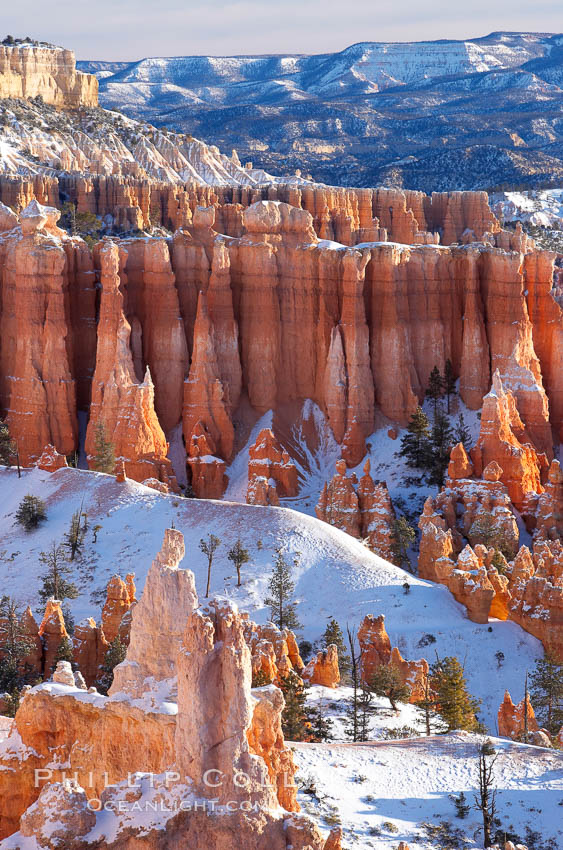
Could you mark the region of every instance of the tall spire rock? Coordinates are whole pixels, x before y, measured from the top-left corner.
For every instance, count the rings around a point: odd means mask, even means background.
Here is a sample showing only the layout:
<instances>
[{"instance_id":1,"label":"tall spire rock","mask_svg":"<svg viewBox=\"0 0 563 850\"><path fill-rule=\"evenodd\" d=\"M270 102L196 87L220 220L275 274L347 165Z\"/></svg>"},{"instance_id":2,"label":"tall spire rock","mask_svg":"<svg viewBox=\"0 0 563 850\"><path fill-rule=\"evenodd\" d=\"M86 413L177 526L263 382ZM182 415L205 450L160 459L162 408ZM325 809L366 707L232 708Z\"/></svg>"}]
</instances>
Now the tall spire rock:
<instances>
[{"instance_id":1,"label":"tall spire rock","mask_svg":"<svg viewBox=\"0 0 563 850\"><path fill-rule=\"evenodd\" d=\"M234 316L233 301L230 279L230 257L224 240L219 237L214 241L212 263L207 294L209 314L214 327L214 343L221 381L223 386L227 408L231 416L239 402L242 385L242 371L239 352L238 326Z\"/></svg>"},{"instance_id":2,"label":"tall spire rock","mask_svg":"<svg viewBox=\"0 0 563 850\"><path fill-rule=\"evenodd\" d=\"M214 328L209 316L206 295L200 291L196 320L194 328L194 346L189 376L184 385L183 428L185 442L188 447L198 423L202 426L209 436L208 443L213 454L216 450L225 460L230 459L233 450L234 430L229 414L219 370L214 341Z\"/></svg>"},{"instance_id":3,"label":"tall spire rock","mask_svg":"<svg viewBox=\"0 0 563 850\"><path fill-rule=\"evenodd\" d=\"M148 366L142 383L136 378L130 345L131 327L123 313L123 298L120 288L120 272L126 257L113 242L105 242L100 251L102 293L101 297L96 364L92 388L92 398L85 447L91 467L94 462L96 431L99 422L103 424L106 436L113 444L116 459L123 459L128 476L140 481L152 477L169 482L173 479L170 463L166 458L168 446L154 409L154 388Z\"/></svg>"},{"instance_id":4,"label":"tall spire rock","mask_svg":"<svg viewBox=\"0 0 563 850\"><path fill-rule=\"evenodd\" d=\"M489 348L483 315L483 306L479 288L479 274L478 269L479 251L474 248L466 248L460 253L463 258L464 272L464 293L462 347L460 377L460 395L465 404L472 409L480 409L483 397L487 393L490 383L490 369Z\"/></svg>"},{"instance_id":5,"label":"tall spire rock","mask_svg":"<svg viewBox=\"0 0 563 850\"><path fill-rule=\"evenodd\" d=\"M347 379L344 352L340 325L336 325L332 331L324 380L324 394L326 414L334 435L335 440L340 444L343 440L346 428L347 390Z\"/></svg>"},{"instance_id":6,"label":"tall spire rock","mask_svg":"<svg viewBox=\"0 0 563 850\"><path fill-rule=\"evenodd\" d=\"M347 442L346 460L349 466L354 466L361 461L365 453L365 438L372 432L374 423L374 386L370 363L369 344L369 329L366 320L364 298L365 269L370 257L369 251L346 251L342 261L342 297L341 326L344 345L348 386L346 425L347 433L355 436Z\"/></svg>"},{"instance_id":7,"label":"tall spire rock","mask_svg":"<svg viewBox=\"0 0 563 850\"><path fill-rule=\"evenodd\" d=\"M70 454L77 446L76 391L72 371L72 341L70 333L69 296L69 281L66 272L66 257L56 225L60 212L32 201L20 215L21 231L13 230L1 249L4 259L1 275L0 364L0 405L7 410L7 419L12 436L17 439L21 463L25 465L37 459L46 445L51 444L62 454Z\"/></svg>"}]
</instances>

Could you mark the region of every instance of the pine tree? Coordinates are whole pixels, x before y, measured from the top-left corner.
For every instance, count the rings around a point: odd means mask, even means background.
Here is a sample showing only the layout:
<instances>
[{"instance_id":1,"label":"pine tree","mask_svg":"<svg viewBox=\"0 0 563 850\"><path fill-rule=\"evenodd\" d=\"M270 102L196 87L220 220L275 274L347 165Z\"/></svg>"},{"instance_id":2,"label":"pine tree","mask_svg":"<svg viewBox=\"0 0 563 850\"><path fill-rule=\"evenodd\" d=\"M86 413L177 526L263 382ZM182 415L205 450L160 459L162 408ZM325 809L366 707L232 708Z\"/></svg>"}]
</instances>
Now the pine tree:
<instances>
[{"instance_id":1,"label":"pine tree","mask_svg":"<svg viewBox=\"0 0 563 850\"><path fill-rule=\"evenodd\" d=\"M435 414L430 438L431 448L430 482L438 486L442 486L444 479L444 475L448 465L453 439L453 431L446 416L441 410L437 410Z\"/></svg>"},{"instance_id":2,"label":"pine tree","mask_svg":"<svg viewBox=\"0 0 563 850\"><path fill-rule=\"evenodd\" d=\"M430 670L430 686L435 694L436 709L447 725L447 731L458 729L464 729L470 731L476 731L479 727L476 714L480 706L480 701L474 698L468 693L463 669L456 657L451 656L436 660Z\"/></svg>"},{"instance_id":3,"label":"pine tree","mask_svg":"<svg viewBox=\"0 0 563 850\"><path fill-rule=\"evenodd\" d=\"M358 697L358 731L357 740L364 743L370 739L370 720L374 712L373 699L373 695L367 688L362 688L361 692Z\"/></svg>"},{"instance_id":4,"label":"pine tree","mask_svg":"<svg viewBox=\"0 0 563 850\"><path fill-rule=\"evenodd\" d=\"M16 513L16 521L23 526L26 531L30 531L37 528L41 522L45 521L47 517L45 503L40 499L28 493L21 502Z\"/></svg>"},{"instance_id":5,"label":"pine tree","mask_svg":"<svg viewBox=\"0 0 563 850\"><path fill-rule=\"evenodd\" d=\"M266 674L263 670L258 670L252 677L252 688L256 688L261 687L272 684L271 680Z\"/></svg>"},{"instance_id":6,"label":"pine tree","mask_svg":"<svg viewBox=\"0 0 563 850\"><path fill-rule=\"evenodd\" d=\"M64 536L64 545L68 550L71 561L75 559L76 555L80 555L82 550L87 529L86 514L83 513L81 504L80 509L73 513L69 529Z\"/></svg>"},{"instance_id":7,"label":"pine tree","mask_svg":"<svg viewBox=\"0 0 563 850\"><path fill-rule=\"evenodd\" d=\"M40 577L42 581L42 585L39 591L39 597L44 605L51 597L62 602L67 599L74 599L79 595L76 585L67 578L72 572L66 561L63 547L53 542L47 552L41 552L39 559L46 569Z\"/></svg>"},{"instance_id":8,"label":"pine tree","mask_svg":"<svg viewBox=\"0 0 563 850\"><path fill-rule=\"evenodd\" d=\"M347 650L342 631L337 621L331 617L321 638L321 648L326 649L329 645L333 644L337 647L339 670L342 684L348 683L351 666L350 657Z\"/></svg>"},{"instance_id":9,"label":"pine tree","mask_svg":"<svg viewBox=\"0 0 563 850\"><path fill-rule=\"evenodd\" d=\"M292 741L303 741L310 738L310 730L306 708L306 685L294 671L290 671L286 676L280 677L279 686L284 696L285 704L282 714L282 728L285 738Z\"/></svg>"},{"instance_id":10,"label":"pine tree","mask_svg":"<svg viewBox=\"0 0 563 850\"><path fill-rule=\"evenodd\" d=\"M32 640L26 633L22 624L20 611L15 601L6 595L0 599L0 692L12 693L20 689L26 680L24 660L34 648Z\"/></svg>"},{"instance_id":11,"label":"pine tree","mask_svg":"<svg viewBox=\"0 0 563 850\"><path fill-rule=\"evenodd\" d=\"M451 361L448 357L445 364L445 368L443 380L443 387L447 401L447 413L450 414L450 400L451 396L456 394L456 381Z\"/></svg>"},{"instance_id":12,"label":"pine tree","mask_svg":"<svg viewBox=\"0 0 563 850\"><path fill-rule=\"evenodd\" d=\"M207 556L208 562L207 578L205 598L208 598L209 594L212 568L212 566L214 555L221 542L218 537L210 533L206 539L200 539L199 547L203 554Z\"/></svg>"},{"instance_id":13,"label":"pine tree","mask_svg":"<svg viewBox=\"0 0 563 850\"><path fill-rule=\"evenodd\" d=\"M326 716L323 700L321 699L316 706L311 707L306 710L307 719L310 729L311 740L315 742L319 742L331 740L333 723L331 719Z\"/></svg>"},{"instance_id":14,"label":"pine tree","mask_svg":"<svg viewBox=\"0 0 563 850\"><path fill-rule=\"evenodd\" d=\"M401 438L401 448L399 455L406 458L408 466L421 469L427 467L430 444L430 434L428 418L419 405L412 415L407 427L407 433Z\"/></svg>"},{"instance_id":15,"label":"pine tree","mask_svg":"<svg viewBox=\"0 0 563 850\"><path fill-rule=\"evenodd\" d=\"M118 635L116 636L107 649L101 669L101 673L97 681L96 686L100 693L107 694L113 681L114 671L115 667L125 659L127 648Z\"/></svg>"},{"instance_id":16,"label":"pine tree","mask_svg":"<svg viewBox=\"0 0 563 850\"><path fill-rule=\"evenodd\" d=\"M506 558L510 559L514 558L518 547L513 538L509 537L504 527L499 525L495 520L494 515L489 511L483 509L478 512L468 532L468 537L473 545L480 543L488 548L493 548L504 557L502 560L495 556L495 566L501 567L501 571L506 569Z\"/></svg>"},{"instance_id":17,"label":"pine tree","mask_svg":"<svg viewBox=\"0 0 563 850\"><path fill-rule=\"evenodd\" d=\"M244 548L240 539L240 537L229 551L227 556L230 561L232 561L236 568L237 574L237 586L241 587L241 567L250 561L250 554L248 550Z\"/></svg>"},{"instance_id":18,"label":"pine tree","mask_svg":"<svg viewBox=\"0 0 563 850\"><path fill-rule=\"evenodd\" d=\"M354 630L347 626L347 634L350 651L351 666L350 671L352 689L353 689L352 701L347 711L347 720L345 728L346 735L351 738L353 742L358 742L361 728L359 695L360 677L359 658L356 645L356 635Z\"/></svg>"},{"instance_id":19,"label":"pine tree","mask_svg":"<svg viewBox=\"0 0 563 850\"><path fill-rule=\"evenodd\" d=\"M94 468L99 472L110 474L114 473L115 465L115 452L113 443L107 438L105 424L100 420L96 423L94 442Z\"/></svg>"},{"instance_id":20,"label":"pine tree","mask_svg":"<svg viewBox=\"0 0 563 850\"><path fill-rule=\"evenodd\" d=\"M463 413L460 413L458 417L454 431L454 437L456 444L461 442L466 450L469 451L472 443L470 431L464 420Z\"/></svg>"},{"instance_id":21,"label":"pine tree","mask_svg":"<svg viewBox=\"0 0 563 850\"><path fill-rule=\"evenodd\" d=\"M432 734L432 722L435 715L436 707L436 700L430 686L430 678L426 676L424 693L424 697L415 703L415 707L424 723L425 734L428 736Z\"/></svg>"},{"instance_id":22,"label":"pine tree","mask_svg":"<svg viewBox=\"0 0 563 850\"><path fill-rule=\"evenodd\" d=\"M425 392L426 397L432 400L434 404L434 416L437 412L438 401L442 397L444 389L444 381L437 366L435 365L430 373L428 387Z\"/></svg>"},{"instance_id":23,"label":"pine tree","mask_svg":"<svg viewBox=\"0 0 563 850\"><path fill-rule=\"evenodd\" d=\"M556 735L563 724L563 666L551 653L546 653L544 657L537 661L535 669L530 675L530 689L532 701L538 718L551 735Z\"/></svg>"},{"instance_id":24,"label":"pine tree","mask_svg":"<svg viewBox=\"0 0 563 850\"><path fill-rule=\"evenodd\" d=\"M264 600L264 604L271 607L271 619L280 630L286 628L294 630L301 628L296 612L296 603L292 601L295 588L294 583L291 578L291 571L281 551L277 550L274 569L268 584L270 595Z\"/></svg>"},{"instance_id":25,"label":"pine tree","mask_svg":"<svg viewBox=\"0 0 563 850\"><path fill-rule=\"evenodd\" d=\"M0 419L0 465L10 466L16 454L16 443L11 437L8 424L4 420Z\"/></svg>"},{"instance_id":26,"label":"pine tree","mask_svg":"<svg viewBox=\"0 0 563 850\"><path fill-rule=\"evenodd\" d=\"M410 568L410 561L408 555L408 548L415 542L416 536L416 532L410 525L404 515L394 520L392 524L392 533L391 550L394 564L399 567Z\"/></svg>"},{"instance_id":27,"label":"pine tree","mask_svg":"<svg viewBox=\"0 0 563 850\"><path fill-rule=\"evenodd\" d=\"M481 812L483 821L483 841L485 849L493 845L492 833L496 814L496 790L494 786L494 779L493 770L497 757L491 741L487 740L478 747L479 792L475 797L475 809Z\"/></svg>"},{"instance_id":28,"label":"pine tree","mask_svg":"<svg viewBox=\"0 0 563 850\"><path fill-rule=\"evenodd\" d=\"M73 647L68 637L63 637L55 654L51 670L51 672L55 670L59 661L67 661L72 663L73 659Z\"/></svg>"},{"instance_id":29,"label":"pine tree","mask_svg":"<svg viewBox=\"0 0 563 850\"><path fill-rule=\"evenodd\" d=\"M462 790L458 797L454 797L454 802L456 809L456 817L461 819L465 819L468 815L470 811L471 806L467 804L467 799L465 794Z\"/></svg>"},{"instance_id":30,"label":"pine tree","mask_svg":"<svg viewBox=\"0 0 563 850\"><path fill-rule=\"evenodd\" d=\"M410 697L410 690L407 685L402 682L400 673L398 669L391 665L380 665L375 670L369 682L369 689L378 696L386 697L389 701L393 710L397 712L397 702L407 703Z\"/></svg>"}]
</instances>

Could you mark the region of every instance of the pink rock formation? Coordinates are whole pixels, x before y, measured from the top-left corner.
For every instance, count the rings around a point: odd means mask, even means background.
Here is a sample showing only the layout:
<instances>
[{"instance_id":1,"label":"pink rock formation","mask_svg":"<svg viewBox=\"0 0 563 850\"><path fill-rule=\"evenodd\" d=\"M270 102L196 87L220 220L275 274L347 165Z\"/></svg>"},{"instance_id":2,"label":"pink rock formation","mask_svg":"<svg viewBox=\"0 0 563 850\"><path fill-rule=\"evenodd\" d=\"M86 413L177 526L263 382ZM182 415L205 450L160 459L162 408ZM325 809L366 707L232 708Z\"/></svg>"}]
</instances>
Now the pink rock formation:
<instances>
[{"instance_id":1,"label":"pink rock formation","mask_svg":"<svg viewBox=\"0 0 563 850\"><path fill-rule=\"evenodd\" d=\"M154 388L148 368L141 383L135 374L130 346L131 328L123 313L123 298L120 288L120 263L122 269L124 258L115 244L107 241L100 250L102 294L98 330L98 342L89 421L85 447L91 466L94 462L96 430L99 423L103 425L106 436L113 444L116 458L123 459L128 476L140 481L150 477L175 483L170 463L166 458L168 446L154 409Z\"/></svg>"},{"instance_id":2,"label":"pink rock formation","mask_svg":"<svg viewBox=\"0 0 563 850\"><path fill-rule=\"evenodd\" d=\"M105 640L109 644L119 635L121 623L124 616L129 610L135 601L135 593L134 574L129 574L126 581L116 574L108 582L106 594L106 601L102 610L101 624Z\"/></svg>"},{"instance_id":3,"label":"pink rock formation","mask_svg":"<svg viewBox=\"0 0 563 850\"><path fill-rule=\"evenodd\" d=\"M64 455L58 453L53 445L47 445L44 449L36 464L38 468L53 472L57 470L68 466L66 458Z\"/></svg>"},{"instance_id":4,"label":"pink rock formation","mask_svg":"<svg viewBox=\"0 0 563 850\"><path fill-rule=\"evenodd\" d=\"M527 727L529 735L539 729L531 702L528 697L527 701L524 699L516 705L513 702L509 692L505 691L504 699L498 711L498 734L502 737L510 738L513 740L522 740L525 730L525 713L527 716Z\"/></svg>"},{"instance_id":5,"label":"pink rock formation","mask_svg":"<svg viewBox=\"0 0 563 850\"><path fill-rule=\"evenodd\" d=\"M247 504L276 504L276 497L272 501L269 491L274 486L279 501L279 497L291 497L297 495L298 487L297 470L295 464L291 461L288 453L282 448L271 429L263 429L258 435L256 440L249 450Z\"/></svg>"},{"instance_id":6,"label":"pink rock formation","mask_svg":"<svg viewBox=\"0 0 563 850\"><path fill-rule=\"evenodd\" d=\"M529 442L522 444L521 439L525 439L524 426L519 416L513 394L508 390L504 390L498 369L494 375L491 391L483 400L481 427L478 443L471 453L477 473L494 460L503 469L502 480L507 486L511 500L517 508L522 508L527 493L542 493L540 470L540 463L537 453Z\"/></svg>"},{"instance_id":7,"label":"pink rock formation","mask_svg":"<svg viewBox=\"0 0 563 850\"><path fill-rule=\"evenodd\" d=\"M41 638L43 646L43 672L45 677L49 677L54 666L56 654L62 642L69 637L66 629L60 601L49 599L47 603L43 619L39 628L39 637Z\"/></svg>"},{"instance_id":8,"label":"pink rock formation","mask_svg":"<svg viewBox=\"0 0 563 850\"><path fill-rule=\"evenodd\" d=\"M334 688L338 686L340 682L340 675L338 661L338 653L336 645L328 645L325 650L320 650L309 662L301 674L304 681L312 685L320 685L325 687Z\"/></svg>"},{"instance_id":9,"label":"pink rock formation","mask_svg":"<svg viewBox=\"0 0 563 850\"><path fill-rule=\"evenodd\" d=\"M329 484L325 483L315 510L318 518L356 537L360 536L361 519L358 496L355 491L353 479L347 476L345 460L338 460L336 466L336 473Z\"/></svg>"},{"instance_id":10,"label":"pink rock formation","mask_svg":"<svg viewBox=\"0 0 563 850\"><path fill-rule=\"evenodd\" d=\"M59 237L48 231L49 222L59 217L58 211L48 209L33 201L21 214L21 234L17 229L9 234L0 251L3 267L1 275L2 311L0 322L0 398L2 405L8 412L6 418L12 434L17 441L21 461L25 466L39 457L46 445L53 444L62 455L71 454L77 443L77 430L75 384L71 373L69 295L69 282L65 272L66 256Z\"/></svg>"},{"instance_id":11,"label":"pink rock formation","mask_svg":"<svg viewBox=\"0 0 563 850\"><path fill-rule=\"evenodd\" d=\"M361 652L361 677L363 682L369 683L378 667L388 665L391 657L391 643L386 631L384 621L384 615L377 616L366 615L358 631L358 640Z\"/></svg>"},{"instance_id":12,"label":"pink rock formation","mask_svg":"<svg viewBox=\"0 0 563 850\"><path fill-rule=\"evenodd\" d=\"M223 390L215 351L213 326L209 317L207 306L207 299L204 293L199 293L197 316L194 328L194 341L192 359L189 376L184 385L183 428L185 442L188 446L197 426L204 429L213 452L217 451L222 458L229 461L233 448L234 432Z\"/></svg>"}]
</instances>

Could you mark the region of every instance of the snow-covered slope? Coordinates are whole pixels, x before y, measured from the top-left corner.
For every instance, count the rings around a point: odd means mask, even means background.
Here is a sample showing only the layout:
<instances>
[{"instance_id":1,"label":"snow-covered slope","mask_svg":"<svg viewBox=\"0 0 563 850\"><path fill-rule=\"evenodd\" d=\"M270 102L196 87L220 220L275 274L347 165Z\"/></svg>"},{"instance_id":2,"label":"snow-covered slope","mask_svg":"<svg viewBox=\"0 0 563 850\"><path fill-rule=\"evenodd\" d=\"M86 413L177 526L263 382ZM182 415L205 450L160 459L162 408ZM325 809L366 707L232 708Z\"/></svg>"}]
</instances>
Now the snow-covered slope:
<instances>
[{"instance_id":1,"label":"snow-covered slope","mask_svg":"<svg viewBox=\"0 0 563 850\"><path fill-rule=\"evenodd\" d=\"M505 222L514 221L520 221L543 227L554 227L563 228L563 189L556 189L519 191L496 193L491 196L490 202L496 213L500 215Z\"/></svg>"},{"instance_id":2,"label":"snow-covered slope","mask_svg":"<svg viewBox=\"0 0 563 850\"><path fill-rule=\"evenodd\" d=\"M24 471L20 480L15 469L0 469L0 595L7 593L38 610L41 567L38 556L54 541L61 541L73 515L83 500L89 527L83 558L73 563L73 576L81 595L70 605L77 620L89 615L99 618L107 581L115 573L135 572L141 591L151 562L160 547L165 528L173 524L186 535L185 566L195 571L197 590L203 595L207 563L197 543L210 532L222 539L213 567L211 592L229 596L259 622L266 622L270 613L263 603L276 549L282 546L290 564L296 555L299 564L294 573L299 616L303 624L302 636L310 640L318 640L330 617L357 627L365 614L385 614L390 638L406 658L453 654L464 660L471 690L483 700L482 718L494 732L496 715L506 687L519 699L522 691L522 669L531 668L542 653L540 643L511 622L493 622L490 626L473 624L445 588L418 579L378 557L350 536L309 516L284 508L271 508L164 496L131 480L121 485L111 476L66 468L53 474L36 469ZM13 520L18 504L28 492L40 497L46 502L48 519L38 530L26 534ZM226 556L229 547L239 536L251 553L251 563L244 568L242 588L236 589L236 575ZM499 669L495 654L502 651L506 660ZM410 584L410 593L403 592L405 580Z\"/></svg>"},{"instance_id":3,"label":"snow-covered slope","mask_svg":"<svg viewBox=\"0 0 563 850\"><path fill-rule=\"evenodd\" d=\"M300 177L275 177L262 170L243 167L234 151L230 157L222 154L217 147L207 145L191 136L159 130L145 122L138 122L118 113L98 108L84 109L79 113L61 111L36 101L19 101L7 99L2 101L2 120L0 124L0 174L15 175L52 174L75 171L88 174L129 175L190 184L221 186L252 186L284 182L300 184L309 182Z\"/></svg>"},{"instance_id":4,"label":"snow-covered slope","mask_svg":"<svg viewBox=\"0 0 563 850\"><path fill-rule=\"evenodd\" d=\"M77 63L81 70L96 74L100 80L104 103L111 104L147 103L151 100L164 98L177 104L198 100L211 104L240 102L250 96L258 102L266 93L273 80L281 87L286 77L292 77L293 91L317 96L352 91L377 91L399 85L417 85L433 78L512 68L549 54L548 37L533 33L496 33L484 38L461 41L439 41L394 43L366 42L355 44L338 53L308 56L290 55L214 57L210 56L150 57L128 65L114 63L115 72L111 77L112 63L84 62Z\"/></svg>"},{"instance_id":5,"label":"snow-covered slope","mask_svg":"<svg viewBox=\"0 0 563 850\"><path fill-rule=\"evenodd\" d=\"M359 850L390 850L404 840L411 850L482 847L482 822L479 811L471 810L463 820L457 817L453 797L464 791L467 804L472 807L478 785L477 748L483 739L478 736L460 732L444 736L362 744L293 744L302 792L298 799L305 810L328 825L340 821L344 832L343 845ZM561 802L563 795L563 753L492 739L499 756L494 767L498 814L502 831L540 850L555 850L563 846L563 822L561 818ZM533 843L527 830L537 834ZM438 830L431 841L432 826ZM453 837L452 844L447 841L448 833Z\"/></svg>"}]
</instances>

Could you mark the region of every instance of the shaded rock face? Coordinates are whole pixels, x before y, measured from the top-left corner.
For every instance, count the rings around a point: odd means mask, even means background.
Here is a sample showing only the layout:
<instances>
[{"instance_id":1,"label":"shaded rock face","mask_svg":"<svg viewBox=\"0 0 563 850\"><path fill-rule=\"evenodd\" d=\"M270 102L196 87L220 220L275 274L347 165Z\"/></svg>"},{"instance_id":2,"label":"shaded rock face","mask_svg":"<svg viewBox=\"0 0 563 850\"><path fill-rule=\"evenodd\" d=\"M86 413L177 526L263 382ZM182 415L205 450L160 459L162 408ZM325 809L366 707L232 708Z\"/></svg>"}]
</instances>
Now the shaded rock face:
<instances>
[{"instance_id":1,"label":"shaded rock face","mask_svg":"<svg viewBox=\"0 0 563 850\"><path fill-rule=\"evenodd\" d=\"M19 98L28 99L40 96L46 103L61 107L98 106L98 82L95 76L76 71L75 54L67 49L29 46L12 46L0 45L0 98Z\"/></svg>"},{"instance_id":2,"label":"shaded rock face","mask_svg":"<svg viewBox=\"0 0 563 850\"><path fill-rule=\"evenodd\" d=\"M68 662L59 664L53 680L25 692L0 763L0 838L19 830L22 836L38 839L43 847L80 846L84 834L100 824L95 799L110 803L124 794L129 803L143 799L143 783L127 787L129 774L144 771L155 774L150 785L168 800L214 800L214 817L200 817L202 809L174 815L153 834L146 848L167 847L182 837L182 847L200 848L203 835L208 846L231 847L234 834L248 848L285 848L289 839L296 850L340 850L339 833L334 831L326 842L311 821L292 813L298 812L293 759L281 732L282 693L273 685L251 690L251 653L244 634L250 622L229 601L212 601L205 611L199 607L192 573L178 568L184 549L181 533L169 528L161 550L150 569L143 595L135 609L127 658L115 671L117 680L109 698L79 689ZM146 830L131 829L130 817L123 817L106 846L125 848L134 837L135 846L144 846ZM69 783L51 760L55 750L61 758L56 762L75 773L83 785ZM289 636L278 633L290 650L297 665L298 653ZM221 809L216 800L241 804L240 811ZM35 783L36 770L43 770L41 783ZM169 672L177 690L166 682ZM153 637L152 656L148 644Z\"/></svg>"}]
</instances>

